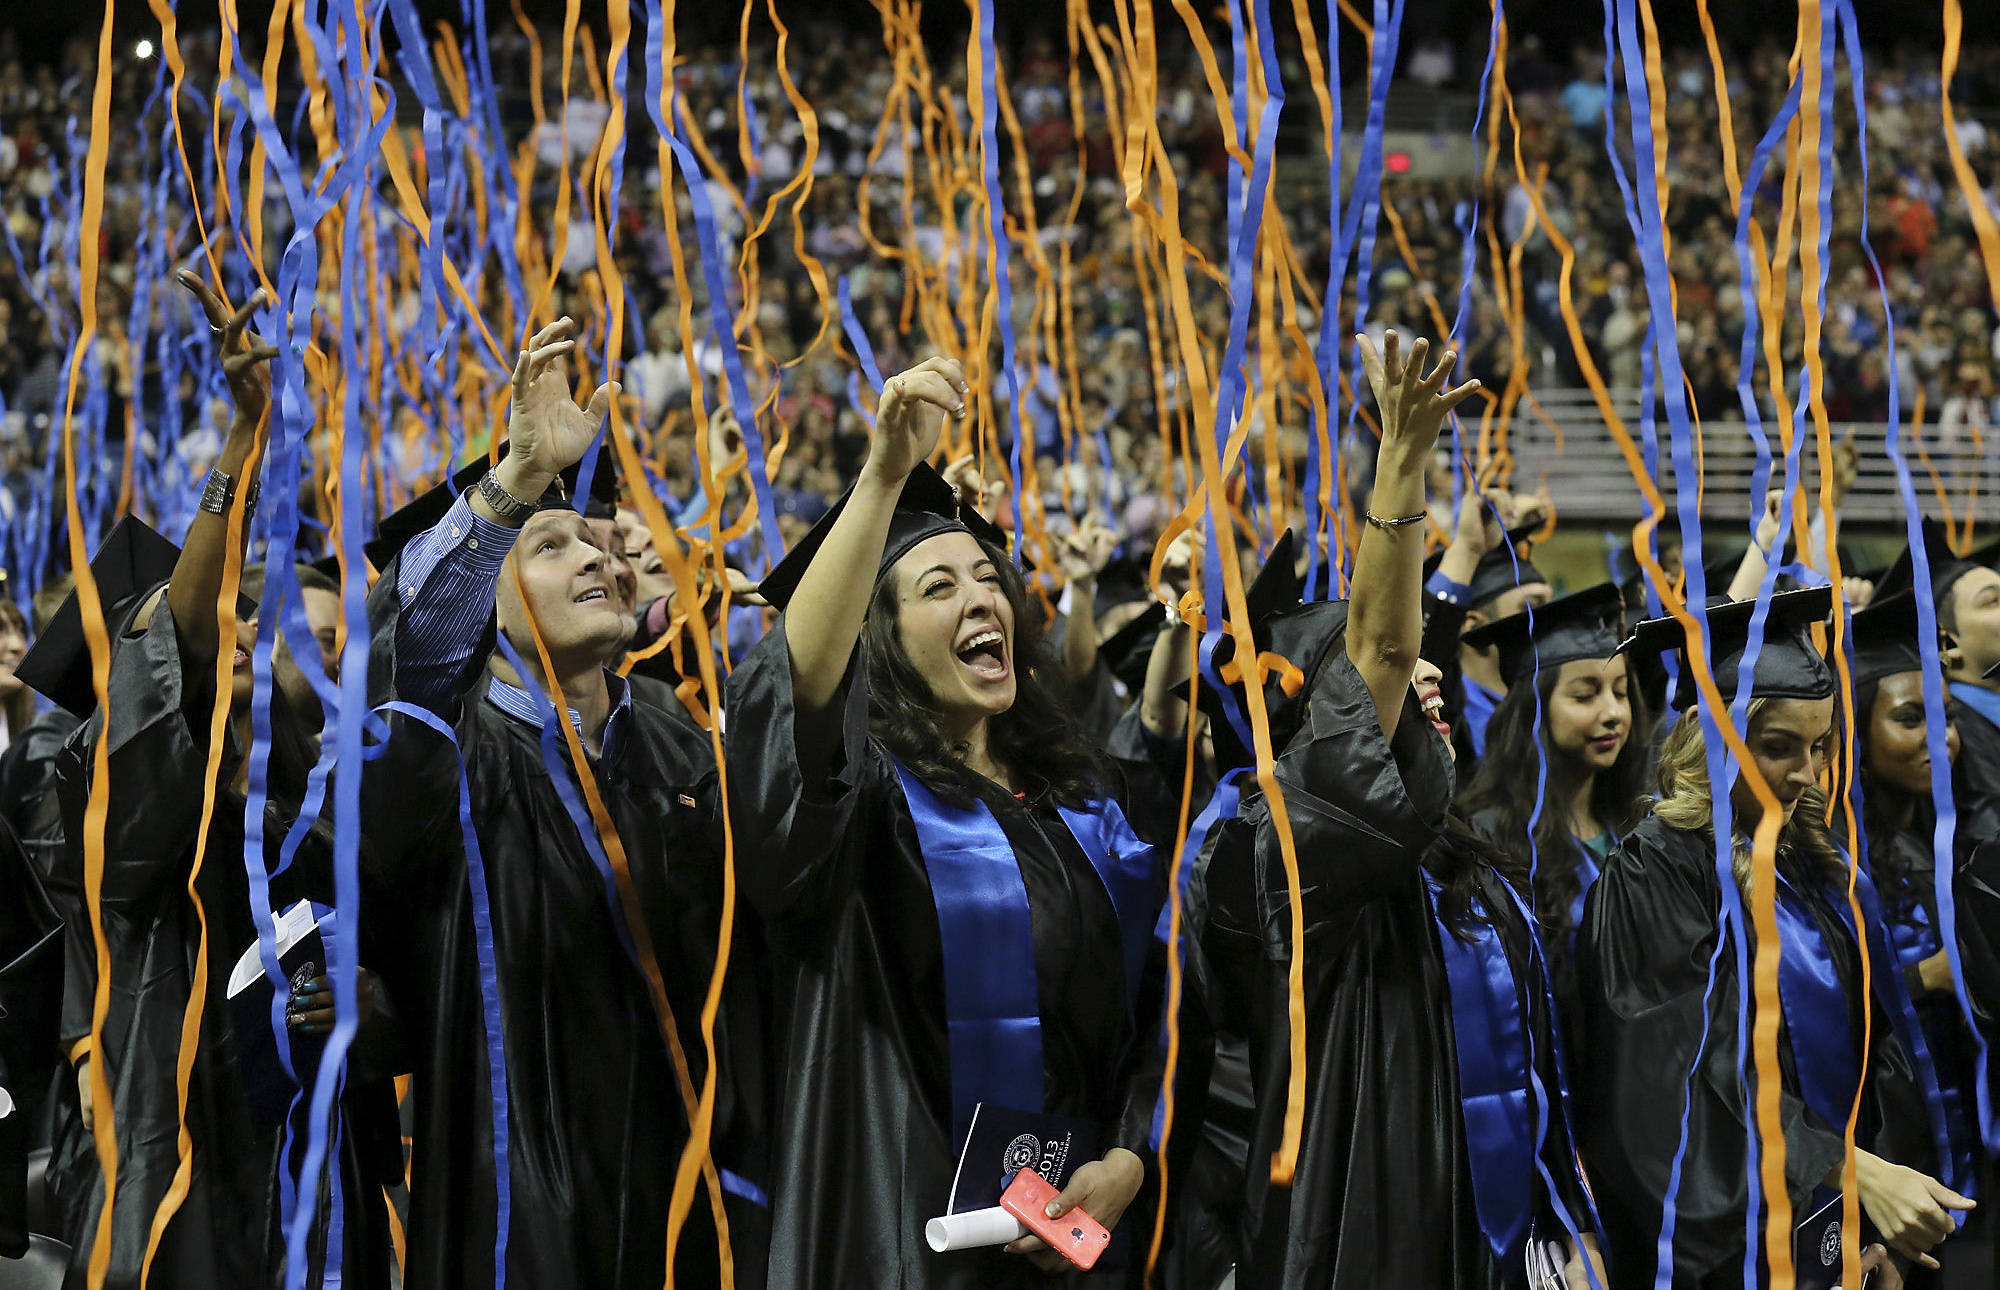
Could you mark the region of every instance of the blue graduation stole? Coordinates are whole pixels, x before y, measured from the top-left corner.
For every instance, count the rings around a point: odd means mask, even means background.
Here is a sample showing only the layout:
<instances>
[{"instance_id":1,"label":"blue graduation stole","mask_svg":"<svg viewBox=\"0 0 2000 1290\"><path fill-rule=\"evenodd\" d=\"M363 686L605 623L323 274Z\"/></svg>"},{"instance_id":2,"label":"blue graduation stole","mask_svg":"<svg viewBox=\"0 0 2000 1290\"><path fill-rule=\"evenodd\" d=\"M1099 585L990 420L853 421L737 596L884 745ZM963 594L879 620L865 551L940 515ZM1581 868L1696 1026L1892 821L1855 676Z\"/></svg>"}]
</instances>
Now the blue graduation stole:
<instances>
[{"instance_id":1,"label":"blue graduation stole","mask_svg":"<svg viewBox=\"0 0 2000 1290\"><path fill-rule=\"evenodd\" d=\"M1502 696L1468 677L1464 677L1462 722L1470 740L1476 758L1484 757L1486 730Z\"/></svg>"},{"instance_id":2,"label":"blue graduation stole","mask_svg":"<svg viewBox=\"0 0 2000 1290\"><path fill-rule=\"evenodd\" d=\"M1779 972L1781 1009L1791 1038L1802 1099L1832 1126L1844 1126L1861 1079L1860 1057L1855 1050L1845 999L1824 941L1804 904L1805 898L1780 875L1776 906L1782 945ZM1856 893L1867 927L1866 939L1856 937L1859 948L1871 958L1877 1000L1909 1055L1925 1096L1942 1182L1965 1195L1973 1185L1969 1145L1939 1078L1923 1029L1907 992L1872 879L1865 871L1856 871ZM1827 897L1852 936L1856 929L1844 892L1829 891Z\"/></svg>"},{"instance_id":3,"label":"blue graduation stole","mask_svg":"<svg viewBox=\"0 0 2000 1290\"><path fill-rule=\"evenodd\" d=\"M1529 1041L1511 966L1497 928L1485 922L1470 923L1471 943L1464 942L1437 915L1436 898L1441 886L1426 872L1427 893L1448 981L1461 1108L1477 1217L1496 1259L1506 1268L1521 1259L1533 1219L1537 1148L1529 1098Z\"/></svg>"},{"instance_id":4,"label":"blue graduation stole","mask_svg":"<svg viewBox=\"0 0 2000 1290\"><path fill-rule=\"evenodd\" d=\"M1775 908L1781 948L1778 972L1780 1004L1793 1049L1801 1097L1830 1127L1846 1124L1861 1077L1844 989L1818 924L1812 917L1804 897L1780 874Z\"/></svg>"},{"instance_id":5,"label":"blue graduation stole","mask_svg":"<svg viewBox=\"0 0 2000 1290\"><path fill-rule=\"evenodd\" d=\"M983 1102L1038 1113L1044 1109L1044 1068L1032 915L1013 846L989 808L977 799L962 808L945 803L899 762L896 768L911 812L937 910L942 947L955 1142L964 1138L975 1108ZM1127 1011L1131 1013L1142 977L1153 920L1153 848L1136 837L1115 801L1100 799L1083 811L1059 806L1060 815L1104 884L1120 929Z\"/></svg>"}]
</instances>

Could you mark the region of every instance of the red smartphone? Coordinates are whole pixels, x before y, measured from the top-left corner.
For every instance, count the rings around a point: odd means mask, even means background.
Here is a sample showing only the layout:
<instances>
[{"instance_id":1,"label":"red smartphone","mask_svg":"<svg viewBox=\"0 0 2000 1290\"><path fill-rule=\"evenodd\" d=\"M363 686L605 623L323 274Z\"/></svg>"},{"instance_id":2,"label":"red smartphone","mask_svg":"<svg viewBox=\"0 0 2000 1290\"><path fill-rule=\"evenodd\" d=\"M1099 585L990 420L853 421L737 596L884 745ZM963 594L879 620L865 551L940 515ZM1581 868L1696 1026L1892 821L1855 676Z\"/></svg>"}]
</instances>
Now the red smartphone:
<instances>
[{"instance_id":1,"label":"red smartphone","mask_svg":"<svg viewBox=\"0 0 2000 1290\"><path fill-rule=\"evenodd\" d=\"M1092 1268L1110 1241L1109 1231L1079 1208L1074 1208L1057 1220L1047 1217L1046 1206L1059 1195L1058 1190L1030 1168L1020 1169L1000 1199L1000 1205L1032 1233L1079 1268L1085 1270Z\"/></svg>"}]
</instances>

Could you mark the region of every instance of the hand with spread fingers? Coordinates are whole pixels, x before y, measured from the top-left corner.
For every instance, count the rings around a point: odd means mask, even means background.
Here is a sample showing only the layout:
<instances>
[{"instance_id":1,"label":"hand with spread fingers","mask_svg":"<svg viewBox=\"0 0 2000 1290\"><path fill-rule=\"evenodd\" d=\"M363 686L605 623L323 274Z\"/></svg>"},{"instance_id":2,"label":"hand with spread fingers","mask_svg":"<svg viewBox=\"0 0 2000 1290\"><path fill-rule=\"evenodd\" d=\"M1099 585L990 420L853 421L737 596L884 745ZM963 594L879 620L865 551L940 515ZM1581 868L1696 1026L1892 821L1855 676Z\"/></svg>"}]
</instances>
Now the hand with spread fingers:
<instances>
[{"instance_id":1,"label":"hand with spread fingers","mask_svg":"<svg viewBox=\"0 0 2000 1290\"><path fill-rule=\"evenodd\" d=\"M1117 544L1117 534L1094 520L1085 520L1072 532L1065 534L1058 545L1058 563L1065 580L1072 582L1093 583L1109 562Z\"/></svg>"},{"instance_id":2,"label":"hand with spread fingers","mask_svg":"<svg viewBox=\"0 0 2000 1290\"><path fill-rule=\"evenodd\" d=\"M602 427L612 402L621 388L614 381L601 384L584 407L575 403L564 359L575 348L573 320L564 316L531 337L529 347L520 351L512 380L512 403L508 421L510 452L495 474L509 494L517 498L538 498L556 474L579 461Z\"/></svg>"},{"instance_id":3,"label":"hand with spread fingers","mask_svg":"<svg viewBox=\"0 0 2000 1290\"><path fill-rule=\"evenodd\" d=\"M233 314L213 288L185 268L177 273L177 280L197 298L205 312L222 357L222 366L229 385L235 412L232 433L261 429L270 408L270 382L265 363L278 356L280 351L246 329L256 310L267 301L266 292L258 288Z\"/></svg>"},{"instance_id":4,"label":"hand with spread fingers","mask_svg":"<svg viewBox=\"0 0 2000 1290\"><path fill-rule=\"evenodd\" d=\"M1448 389L1447 381L1457 361L1457 351L1448 351L1426 375L1422 369L1431 349L1428 339L1419 338L1411 347L1406 361L1402 355L1397 331L1387 330L1381 350L1364 334L1356 336L1369 381L1376 399L1382 434L1382 453L1424 464L1447 415L1481 386L1476 379Z\"/></svg>"},{"instance_id":5,"label":"hand with spread fingers","mask_svg":"<svg viewBox=\"0 0 2000 1290\"><path fill-rule=\"evenodd\" d=\"M966 413L969 388L957 361L934 357L887 380L880 400L870 451L864 471L883 483L901 484L919 464L927 460L937 447L946 415L962 418Z\"/></svg>"}]
</instances>

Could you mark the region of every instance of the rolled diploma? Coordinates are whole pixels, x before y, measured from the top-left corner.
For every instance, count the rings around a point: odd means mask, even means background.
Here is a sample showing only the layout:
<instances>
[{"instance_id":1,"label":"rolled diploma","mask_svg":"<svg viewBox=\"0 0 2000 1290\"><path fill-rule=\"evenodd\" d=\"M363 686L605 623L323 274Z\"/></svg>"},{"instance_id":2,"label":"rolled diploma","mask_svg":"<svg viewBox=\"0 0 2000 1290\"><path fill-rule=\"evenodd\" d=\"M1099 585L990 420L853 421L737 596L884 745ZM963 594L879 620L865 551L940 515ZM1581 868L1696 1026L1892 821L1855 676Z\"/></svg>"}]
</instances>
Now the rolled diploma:
<instances>
[{"instance_id":1,"label":"rolled diploma","mask_svg":"<svg viewBox=\"0 0 2000 1290\"><path fill-rule=\"evenodd\" d=\"M925 1234L928 1243L935 1253L1006 1244L1027 1235L1027 1229L1011 1214L1001 1207L994 1207L933 1218L926 1225Z\"/></svg>"}]
</instances>

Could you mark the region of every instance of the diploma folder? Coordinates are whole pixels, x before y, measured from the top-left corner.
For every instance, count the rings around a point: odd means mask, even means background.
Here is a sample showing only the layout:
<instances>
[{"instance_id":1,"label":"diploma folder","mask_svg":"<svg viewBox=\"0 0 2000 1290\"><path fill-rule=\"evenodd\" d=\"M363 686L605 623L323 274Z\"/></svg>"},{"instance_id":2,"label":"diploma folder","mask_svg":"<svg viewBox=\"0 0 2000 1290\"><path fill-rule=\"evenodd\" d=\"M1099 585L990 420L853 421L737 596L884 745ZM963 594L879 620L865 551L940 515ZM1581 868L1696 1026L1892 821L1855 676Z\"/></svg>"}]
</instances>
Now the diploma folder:
<instances>
[{"instance_id":1,"label":"diploma folder","mask_svg":"<svg viewBox=\"0 0 2000 1290\"><path fill-rule=\"evenodd\" d=\"M1805 1207L1809 1212L1794 1228L1795 1290L1834 1290L1840 1279L1844 1235L1842 1219L1843 1193L1831 1188L1817 1188Z\"/></svg>"},{"instance_id":2,"label":"diploma folder","mask_svg":"<svg viewBox=\"0 0 2000 1290\"><path fill-rule=\"evenodd\" d=\"M976 1105L954 1180L946 1215L997 1207L1008 1183L1021 1168L1033 1168L1060 1192L1080 1165L1098 1158L1098 1129L1094 1123L1058 1115L1026 1112L990 1103Z\"/></svg>"},{"instance_id":3,"label":"diploma folder","mask_svg":"<svg viewBox=\"0 0 2000 1290\"><path fill-rule=\"evenodd\" d=\"M284 1124L300 1083L288 1075L279 1054L271 1019L272 985L263 968L260 943L252 943L238 960L229 979L227 995L236 1045L239 1074L250 1109L260 1122L272 1128ZM325 938L333 932L335 913L326 909L316 920L314 906L300 900L276 919L276 948L289 993L326 972ZM323 1036L300 1036L286 1027L292 1070L309 1082L324 1043Z\"/></svg>"}]
</instances>

